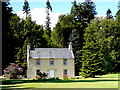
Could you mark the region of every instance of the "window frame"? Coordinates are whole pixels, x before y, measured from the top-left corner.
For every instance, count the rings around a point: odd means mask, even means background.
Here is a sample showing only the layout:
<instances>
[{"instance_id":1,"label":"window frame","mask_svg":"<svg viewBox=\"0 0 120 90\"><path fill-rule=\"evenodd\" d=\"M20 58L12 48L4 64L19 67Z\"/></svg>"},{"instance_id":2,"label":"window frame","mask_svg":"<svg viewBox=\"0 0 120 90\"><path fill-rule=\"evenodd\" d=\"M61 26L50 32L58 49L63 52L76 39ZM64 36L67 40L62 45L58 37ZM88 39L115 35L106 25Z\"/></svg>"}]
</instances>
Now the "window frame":
<instances>
[{"instance_id":1,"label":"window frame","mask_svg":"<svg viewBox=\"0 0 120 90\"><path fill-rule=\"evenodd\" d=\"M67 59L63 59L63 65L68 65L68 60Z\"/></svg>"},{"instance_id":2,"label":"window frame","mask_svg":"<svg viewBox=\"0 0 120 90\"><path fill-rule=\"evenodd\" d=\"M50 66L53 66L54 64L54 59L50 59Z\"/></svg>"},{"instance_id":3,"label":"window frame","mask_svg":"<svg viewBox=\"0 0 120 90\"><path fill-rule=\"evenodd\" d=\"M38 69L36 70L36 76L38 76L38 73L41 71L39 70ZM39 72L38 72L39 71Z\"/></svg>"},{"instance_id":4,"label":"window frame","mask_svg":"<svg viewBox=\"0 0 120 90\"><path fill-rule=\"evenodd\" d=\"M40 66L41 62L41 61L42 60L36 60L36 66ZM39 61L39 65L38 62L38 61Z\"/></svg>"},{"instance_id":5,"label":"window frame","mask_svg":"<svg viewBox=\"0 0 120 90\"><path fill-rule=\"evenodd\" d=\"M63 69L63 75L68 75L68 70L67 69Z\"/></svg>"}]
</instances>

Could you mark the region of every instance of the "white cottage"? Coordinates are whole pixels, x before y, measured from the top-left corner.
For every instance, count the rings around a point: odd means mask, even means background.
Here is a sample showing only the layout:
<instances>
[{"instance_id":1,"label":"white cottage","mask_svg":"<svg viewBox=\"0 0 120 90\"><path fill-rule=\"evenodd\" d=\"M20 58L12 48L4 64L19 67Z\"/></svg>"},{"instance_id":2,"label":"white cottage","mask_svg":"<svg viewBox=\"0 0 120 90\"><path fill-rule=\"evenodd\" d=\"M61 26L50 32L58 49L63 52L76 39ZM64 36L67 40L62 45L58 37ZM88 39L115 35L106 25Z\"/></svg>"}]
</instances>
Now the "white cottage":
<instances>
[{"instance_id":1,"label":"white cottage","mask_svg":"<svg viewBox=\"0 0 120 90\"><path fill-rule=\"evenodd\" d=\"M63 78L64 76L68 76L66 77L71 78L75 76L75 70L74 57L72 49L72 47L71 42L68 48L38 48L30 49L30 45L27 45L27 69L28 67L27 72L27 77L28 79L35 78L38 72L43 72L48 73L48 78L57 78L55 77Z\"/></svg>"}]
</instances>

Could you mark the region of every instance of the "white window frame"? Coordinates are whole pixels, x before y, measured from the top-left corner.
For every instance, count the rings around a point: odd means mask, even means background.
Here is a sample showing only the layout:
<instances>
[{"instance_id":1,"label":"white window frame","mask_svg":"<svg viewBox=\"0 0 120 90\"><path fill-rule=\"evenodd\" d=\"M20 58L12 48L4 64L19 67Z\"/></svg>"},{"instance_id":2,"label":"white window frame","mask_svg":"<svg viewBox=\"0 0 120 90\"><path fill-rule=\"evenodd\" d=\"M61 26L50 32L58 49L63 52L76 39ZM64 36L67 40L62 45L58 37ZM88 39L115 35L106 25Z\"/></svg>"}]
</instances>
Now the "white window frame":
<instances>
[{"instance_id":1,"label":"white window frame","mask_svg":"<svg viewBox=\"0 0 120 90\"><path fill-rule=\"evenodd\" d=\"M40 66L41 62L41 60L36 60L36 66Z\"/></svg>"}]
</instances>

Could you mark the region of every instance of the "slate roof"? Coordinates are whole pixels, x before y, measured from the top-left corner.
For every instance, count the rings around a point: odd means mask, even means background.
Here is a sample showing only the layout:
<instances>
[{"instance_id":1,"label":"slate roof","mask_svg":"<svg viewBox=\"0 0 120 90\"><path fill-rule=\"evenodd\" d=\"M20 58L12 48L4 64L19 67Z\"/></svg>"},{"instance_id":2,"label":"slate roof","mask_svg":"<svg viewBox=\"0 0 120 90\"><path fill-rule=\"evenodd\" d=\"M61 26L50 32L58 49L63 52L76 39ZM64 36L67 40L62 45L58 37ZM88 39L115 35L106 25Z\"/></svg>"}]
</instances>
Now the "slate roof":
<instances>
[{"instance_id":1,"label":"slate roof","mask_svg":"<svg viewBox=\"0 0 120 90\"><path fill-rule=\"evenodd\" d=\"M74 58L74 56L72 50L70 50L67 48L34 48L34 50L30 50L30 58Z\"/></svg>"}]
</instances>

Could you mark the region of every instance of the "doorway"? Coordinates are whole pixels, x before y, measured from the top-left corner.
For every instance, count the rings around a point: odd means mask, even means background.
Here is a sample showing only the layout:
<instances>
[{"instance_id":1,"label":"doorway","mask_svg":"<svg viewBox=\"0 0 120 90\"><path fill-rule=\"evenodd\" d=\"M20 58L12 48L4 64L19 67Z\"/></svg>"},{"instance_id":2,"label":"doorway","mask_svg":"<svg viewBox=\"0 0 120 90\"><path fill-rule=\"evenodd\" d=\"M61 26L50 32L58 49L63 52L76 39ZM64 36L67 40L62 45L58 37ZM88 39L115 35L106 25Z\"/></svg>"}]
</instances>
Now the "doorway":
<instances>
[{"instance_id":1,"label":"doorway","mask_svg":"<svg viewBox=\"0 0 120 90\"><path fill-rule=\"evenodd\" d=\"M49 76L50 78L54 78L55 76L55 70L49 70Z\"/></svg>"}]
</instances>

